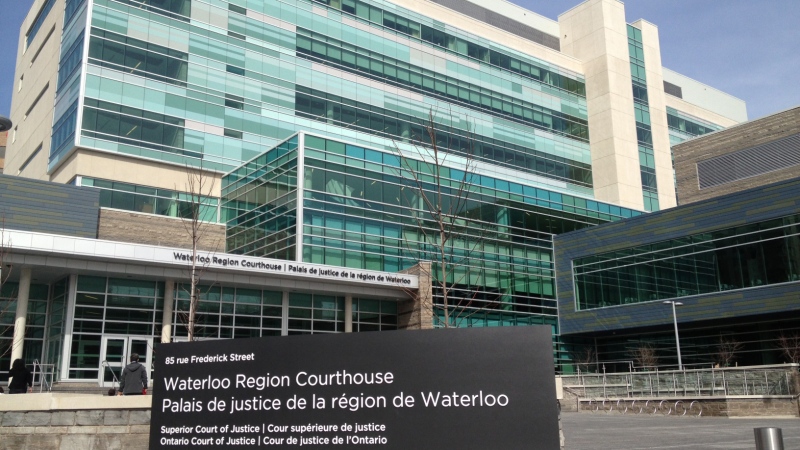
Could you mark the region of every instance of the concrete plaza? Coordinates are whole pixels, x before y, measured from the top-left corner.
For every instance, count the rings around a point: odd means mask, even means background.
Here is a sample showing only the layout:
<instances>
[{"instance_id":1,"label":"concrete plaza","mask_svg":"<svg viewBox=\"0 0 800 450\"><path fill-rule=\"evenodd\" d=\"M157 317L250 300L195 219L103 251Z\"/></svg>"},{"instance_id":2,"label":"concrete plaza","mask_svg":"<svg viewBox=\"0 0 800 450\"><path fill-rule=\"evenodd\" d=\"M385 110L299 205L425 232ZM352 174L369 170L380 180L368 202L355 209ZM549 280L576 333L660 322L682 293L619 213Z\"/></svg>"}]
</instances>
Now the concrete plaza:
<instances>
[{"instance_id":1,"label":"concrete plaza","mask_svg":"<svg viewBox=\"0 0 800 450\"><path fill-rule=\"evenodd\" d=\"M800 419L754 418L735 419L711 417L700 418L639 415L608 413L563 413L562 418L567 450L630 450L659 449L682 450L707 450L711 449L730 450L744 449L753 450L755 446L753 429L760 427L777 427L782 429L785 450L800 450Z\"/></svg>"}]
</instances>

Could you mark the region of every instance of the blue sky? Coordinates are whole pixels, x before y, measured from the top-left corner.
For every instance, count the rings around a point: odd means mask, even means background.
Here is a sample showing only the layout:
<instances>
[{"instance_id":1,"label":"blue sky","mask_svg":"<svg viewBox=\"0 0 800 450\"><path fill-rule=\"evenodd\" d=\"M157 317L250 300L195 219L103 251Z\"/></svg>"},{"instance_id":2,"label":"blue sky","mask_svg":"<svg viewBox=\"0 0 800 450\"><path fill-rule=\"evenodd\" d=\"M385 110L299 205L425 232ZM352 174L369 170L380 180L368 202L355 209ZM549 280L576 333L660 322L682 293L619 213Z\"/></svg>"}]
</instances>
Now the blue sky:
<instances>
[{"instance_id":1,"label":"blue sky","mask_svg":"<svg viewBox=\"0 0 800 450\"><path fill-rule=\"evenodd\" d=\"M657 25L660 31L662 62L664 66L747 101L748 116L752 119L795 106L800 104L800 0L629 0L624 2L628 23L642 18ZM15 55L20 24L33 0L0 0L0 43L4 52L0 65L0 115L9 115L14 75ZM577 0L512 0L518 4L551 19L581 2Z\"/></svg>"}]
</instances>

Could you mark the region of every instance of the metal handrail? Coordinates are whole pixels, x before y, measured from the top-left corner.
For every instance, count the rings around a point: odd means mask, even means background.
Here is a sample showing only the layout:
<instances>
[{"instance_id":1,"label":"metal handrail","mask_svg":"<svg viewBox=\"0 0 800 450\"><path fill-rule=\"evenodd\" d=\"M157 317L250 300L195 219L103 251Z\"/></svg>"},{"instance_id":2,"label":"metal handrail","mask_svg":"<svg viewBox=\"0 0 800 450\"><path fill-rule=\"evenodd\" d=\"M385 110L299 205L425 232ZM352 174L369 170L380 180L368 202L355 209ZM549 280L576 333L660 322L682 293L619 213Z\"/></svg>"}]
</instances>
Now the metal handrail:
<instances>
[{"instance_id":1,"label":"metal handrail","mask_svg":"<svg viewBox=\"0 0 800 450\"><path fill-rule=\"evenodd\" d=\"M36 381L37 368L39 368L39 392L41 393L46 386L48 392L52 391L52 385L54 381L54 364L41 364L38 359L34 359L33 363L33 370L32 375L34 385ZM48 383L47 377L50 376L50 380Z\"/></svg>"},{"instance_id":2,"label":"metal handrail","mask_svg":"<svg viewBox=\"0 0 800 450\"><path fill-rule=\"evenodd\" d=\"M795 388L792 373L797 374L798 364L777 365L724 368L687 369L680 371L665 371L659 370L644 372L599 373L595 374L579 373L575 375L561 375L565 388L579 388L584 396L605 398L612 396L634 397L642 395L660 396L664 395L677 396L695 395L699 396L730 395L799 395Z\"/></svg>"},{"instance_id":3,"label":"metal handrail","mask_svg":"<svg viewBox=\"0 0 800 450\"><path fill-rule=\"evenodd\" d=\"M114 380L112 386L116 385L115 389L119 391L119 381L115 374L113 370L111 370L112 376ZM103 368L103 375L105 374L105 370L107 369L111 369L111 368L107 360L103 360L102 362L101 360L101 365ZM104 377L100 379L104 379Z\"/></svg>"}]
</instances>

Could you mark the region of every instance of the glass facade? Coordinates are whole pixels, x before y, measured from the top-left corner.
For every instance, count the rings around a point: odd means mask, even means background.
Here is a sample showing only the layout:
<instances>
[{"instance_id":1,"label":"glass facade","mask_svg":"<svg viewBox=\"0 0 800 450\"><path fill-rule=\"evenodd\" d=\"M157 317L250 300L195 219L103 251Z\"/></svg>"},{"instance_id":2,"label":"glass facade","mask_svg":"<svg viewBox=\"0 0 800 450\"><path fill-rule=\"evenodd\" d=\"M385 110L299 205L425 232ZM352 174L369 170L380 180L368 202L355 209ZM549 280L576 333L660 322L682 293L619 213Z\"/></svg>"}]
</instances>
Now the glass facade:
<instances>
[{"instance_id":1,"label":"glass facade","mask_svg":"<svg viewBox=\"0 0 800 450\"><path fill-rule=\"evenodd\" d=\"M378 149L409 148L425 139L416 126L434 112L449 140L473 141L475 158L539 176L538 181L585 196L592 196L591 158L589 149L585 84L581 75L384 1L331 1L231 2L98 0L91 3L91 24L81 9L85 2L69 1L70 38L62 44L63 95L56 113L50 162L52 170L75 145L122 153L144 158L228 172L299 131L315 132ZM88 45L88 59L79 64L74 59ZM73 89L73 80L84 83L84 98L78 99L79 83Z\"/></svg>"},{"instance_id":2,"label":"glass facade","mask_svg":"<svg viewBox=\"0 0 800 450\"><path fill-rule=\"evenodd\" d=\"M28 308L26 319L26 329L23 346L24 350L23 359L29 364L35 359L42 361L43 348L45 339L48 311L49 286L42 284L31 284L29 293ZM0 291L0 367L9 368L11 364L11 347L13 336L17 305L18 283L14 282L4 282ZM0 381L7 382L9 373L5 370L0 372Z\"/></svg>"},{"instance_id":3,"label":"glass facade","mask_svg":"<svg viewBox=\"0 0 800 450\"><path fill-rule=\"evenodd\" d=\"M71 351L69 356L68 375L70 379L84 379L97 380L101 366L101 343L104 335L131 335L152 338L156 342L160 339L164 297L164 282L89 276L77 276L77 291L73 314Z\"/></svg>"},{"instance_id":4,"label":"glass facade","mask_svg":"<svg viewBox=\"0 0 800 450\"><path fill-rule=\"evenodd\" d=\"M667 107L667 115L670 140L670 145L675 145L697 136L724 129L723 127L687 114L669 107Z\"/></svg>"},{"instance_id":5,"label":"glass facade","mask_svg":"<svg viewBox=\"0 0 800 450\"><path fill-rule=\"evenodd\" d=\"M79 182L81 186L93 187L100 190L100 206L103 207L180 218L191 218L197 199L193 200L188 193L170 190L86 177L80 177ZM201 196L198 216L199 220L207 222L218 222L219 202L217 198Z\"/></svg>"},{"instance_id":6,"label":"glass facade","mask_svg":"<svg viewBox=\"0 0 800 450\"><path fill-rule=\"evenodd\" d=\"M429 183L431 166L422 160L303 133L292 138L224 177L222 207L230 252L355 268L393 272L409 268L421 260L435 260L433 246L425 242L431 230L420 228L420 218L424 227L432 226L411 173L419 173ZM448 256L450 262L469 255L469 260L455 263L451 283L460 298L470 297L469 316L463 325L474 326L549 324L556 330L557 318L554 285L552 235L641 214L637 211L484 175L470 174L468 186L470 193L455 222L461 231ZM443 167L442 172L444 192L443 209L456 200L458 190L467 174L462 169ZM301 164L303 168L302 186L297 186L296 171ZM300 191L302 195L302 211L296 210ZM297 230L297 219L302 214L302 230Z\"/></svg>"},{"instance_id":7,"label":"glass facade","mask_svg":"<svg viewBox=\"0 0 800 450\"><path fill-rule=\"evenodd\" d=\"M574 260L573 265L578 309L590 309L719 292L796 281L800 280L800 214L709 232Z\"/></svg>"},{"instance_id":8,"label":"glass facade","mask_svg":"<svg viewBox=\"0 0 800 450\"><path fill-rule=\"evenodd\" d=\"M638 147L639 151L640 168L644 207L646 211L659 211L658 189L656 178L655 163L647 88L646 72L641 30L628 24L627 28L630 63L633 86L634 107Z\"/></svg>"},{"instance_id":9,"label":"glass facade","mask_svg":"<svg viewBox=\"0 0 800 450\"><path fill-rule=\"evenodd\" d=\"M305 334L340 333L345 331L345 297L315 293L290 292L285 295L279 291L213 286L200 286L200 297L197 316L196 334L199 339L240 338ZM368 331L391 330L397 328L397 305L395 301L353 298L352 331ZM186 338L187 332L186 326L189 309L189 285L178 285L173 321L176 339Z\"/></svg>"}]
</instances>

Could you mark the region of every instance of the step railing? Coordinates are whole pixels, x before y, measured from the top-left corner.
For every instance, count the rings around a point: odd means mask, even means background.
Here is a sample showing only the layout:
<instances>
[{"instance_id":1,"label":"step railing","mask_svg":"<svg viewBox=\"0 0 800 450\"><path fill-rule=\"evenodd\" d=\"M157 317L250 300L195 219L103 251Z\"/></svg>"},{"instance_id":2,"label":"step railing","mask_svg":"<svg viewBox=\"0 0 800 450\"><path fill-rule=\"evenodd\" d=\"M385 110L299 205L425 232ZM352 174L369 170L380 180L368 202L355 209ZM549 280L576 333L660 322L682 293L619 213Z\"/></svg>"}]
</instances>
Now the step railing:
<instances>
[{"instance_id":1,"label":"step railing","mask_svg":"<svg viewBox=\"0 0 800 450\"><path fill-rule=\"evenodd\" d=\"M33 364L33 369L32 374L34 387L38 384L39 388L39 392L50 392L54 383L55 369L54 364L41 364L38 359L34 359Z\"/></svg>"},{"instance_id":2,"label":"step railing","mask_svg":"<svg viewBox=\"0 0 800 450\"><path fill-rule=\"evenodd\" d=\"M106 370L110 370L113 378L112 388L113 388L118 391L119 391L119 381L114 371L110 366L107 360L103 360L101 363L102 371L103 371L103 375L100 379L105 380L105 372Z\"/></svg>"}]
</instances>

